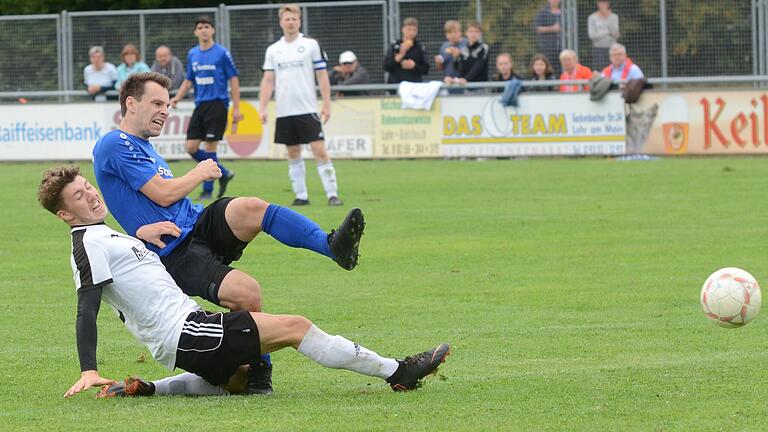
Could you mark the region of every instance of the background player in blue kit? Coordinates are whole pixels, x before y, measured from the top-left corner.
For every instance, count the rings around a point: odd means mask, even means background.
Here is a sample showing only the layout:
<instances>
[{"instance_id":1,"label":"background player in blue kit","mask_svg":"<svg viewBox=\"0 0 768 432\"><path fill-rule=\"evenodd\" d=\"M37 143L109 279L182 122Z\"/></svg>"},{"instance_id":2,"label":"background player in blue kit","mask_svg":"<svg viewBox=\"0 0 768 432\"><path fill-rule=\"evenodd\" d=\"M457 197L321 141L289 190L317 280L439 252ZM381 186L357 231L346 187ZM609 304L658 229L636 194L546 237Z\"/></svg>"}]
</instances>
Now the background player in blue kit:
<instances>
[{"instance_id":1,"label":"background player in blue kit","mask_svg":"<svg viewBox=\"0 0 768 432\"><path fill-rule=\"evenodd\" d=\"M231 95L233 107L233 125L243 119L240 109L240 93L239 74L229 50L214 42L215 27L209 16L201 16L196 20L194 33L200 44L189 50L186 67L186 78L170 103L174 108L192 86L194 86L196 106L191 119L187 133L186 150L198 162L208 159L212 159L217 162L222 174L219 180L219 198L224 195L227 185L235 175L218 162L217 145L222 138L226 127L229 101L228 82L231 89ZM213 192L213 180L203 182L203 190L198 199L203 200L211 199ZM205 142L205 150L200 149L201 140Z\"/></svg>"},{"instance_id":2,"label":"background player in blue kit","mask_svg":"<svg viewBox=\"0 0 768 432\"><path fill-rule=\"evenodd\" d=\"M119 128L104 135L96 144L93 151L94 173L107 205L118 222L129 235L135 236L139 227L165 221L174 222L156 234L164 246L146 245L149 249L158 254L170 274L185 293L231 309L257 312L261 311L261 287L253 277L229 266L233 261L237 261L250 241L263 231L287 246L308 249L332 259L343 268L351 271L357 264L359 242L365 226L361 209L352 209L337 230L328 234L314 222L291 209L268 203L258 198L222 198L205 207L185 197L203 181L218 178L223 174L212 159L201 161L193 170L175 179L167 163L154 149L148 138L160 135L168 115L170 79L160 73L149 73L131 75L121 86L120 99L122 118ZM250 362L251 368L258 367L251 383L268 393L271 389L271 364L264 358L264 363Z\"/></svg>"}]
</instances>

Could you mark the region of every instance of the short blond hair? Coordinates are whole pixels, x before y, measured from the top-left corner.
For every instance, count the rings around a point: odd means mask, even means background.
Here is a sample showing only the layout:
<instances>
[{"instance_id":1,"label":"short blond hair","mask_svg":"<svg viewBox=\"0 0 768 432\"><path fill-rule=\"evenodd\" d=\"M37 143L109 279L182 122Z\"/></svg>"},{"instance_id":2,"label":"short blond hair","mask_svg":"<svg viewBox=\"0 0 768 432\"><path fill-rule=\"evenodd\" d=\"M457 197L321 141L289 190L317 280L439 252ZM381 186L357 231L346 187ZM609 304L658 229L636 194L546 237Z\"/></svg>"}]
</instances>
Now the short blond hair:
<instances>
[{"instance_id":1,"label":"short blond hair","mask_svg":"<svg viewBox=\"0 0 768 432\"><path fill-rule=\"evenodd\" d=\"M462 27L460 22L456 20L449 20L445 22L444 27L444 33L446 33L452 32L457 30L460 32L462 28Z\"/></svg>"},{"instance_id":2,"label":"short blond hair","mask_svg":"<svg viewBox=\"0 0 768 432\"><path fill-rule=\"evenodd\" d=\"M278 17L281 19L284 12L289 12L297 14L300 19L302 15L301 10L301 9L298 4L284 4L279 10L279 12Z\"/></svg>"},{"instance_id":3,"label":"short blond hair","mask_svg":"<svg viewBox=\"0 0 768 432\"><path fill-rule=\"evenodd\" d=\"M562 61L563 59L567 57L572 57L577 63L579 60L577 53L574 50L568 49L563 49L559 55L559 59Z\"/></svg>"},{"instance_id":4,"label":"short blond hair","mask_svg":"<svg viewBox=\"0 0 768 432\"><path fill-rule=\"evenodd\" d=\"M419 27L418 26L418 21L416 18L412 17L407 17L403 22L402 27L411 26Z\"/></svg>"}]
</instances>

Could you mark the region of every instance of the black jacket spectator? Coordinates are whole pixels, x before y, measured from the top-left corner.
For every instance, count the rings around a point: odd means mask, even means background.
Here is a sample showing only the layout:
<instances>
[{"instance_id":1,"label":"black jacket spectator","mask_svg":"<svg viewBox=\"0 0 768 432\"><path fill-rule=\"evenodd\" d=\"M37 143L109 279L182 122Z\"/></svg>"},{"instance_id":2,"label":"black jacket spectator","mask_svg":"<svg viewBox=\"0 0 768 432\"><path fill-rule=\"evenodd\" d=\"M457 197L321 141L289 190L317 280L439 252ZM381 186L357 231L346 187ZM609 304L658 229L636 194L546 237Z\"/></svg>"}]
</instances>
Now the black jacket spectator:
<instances>
[{"instance_id":1,"label":"black jacket spectator","mask_svg":"<svg viewBox=\"0 0 768 432\"><path fill-rule=\"evenodd\" d=\"M467 82L481 82L488 81L488 58L489 48L487 44L478 41L473 44L465 48L461 48L460 69L460 77L464 78Z\"/></svg>"},{"instance_id":2,"label":"black jacket spectator","mask_svg":"<svg viewBox=\"0 0 768 432\"><path fill-rule=\"evenodd\" d=\"M534 87L530 86L526 87L526 91L531 92L540 92L557 91L559 87L542 86L538 86ZM547 75L544 79L536 75L532 75L527 78L527 80L534 81L540 80L545 81L556 80L558 79L553 72L552 74Z\"/></svg>"},{"instance_id":3,"label":"black jacket spectator","mask_svg":"<svg viewBox=\"0 0 768 432\"><path fill-rule=\"evenodd\" d=\"M409 70L403 69L400 63L395 61L395 56L399 51L402 40L398 39L395 43L391 44L384 59L384 70L389 72L387 83L399 83L404 81L415 82L421 82L423 76L429 72L429 64L426 50L422 44L415 40L413 45L406 53L402 60L409 59L415 61L415 67Z\"/></svg>"}]
</instances>

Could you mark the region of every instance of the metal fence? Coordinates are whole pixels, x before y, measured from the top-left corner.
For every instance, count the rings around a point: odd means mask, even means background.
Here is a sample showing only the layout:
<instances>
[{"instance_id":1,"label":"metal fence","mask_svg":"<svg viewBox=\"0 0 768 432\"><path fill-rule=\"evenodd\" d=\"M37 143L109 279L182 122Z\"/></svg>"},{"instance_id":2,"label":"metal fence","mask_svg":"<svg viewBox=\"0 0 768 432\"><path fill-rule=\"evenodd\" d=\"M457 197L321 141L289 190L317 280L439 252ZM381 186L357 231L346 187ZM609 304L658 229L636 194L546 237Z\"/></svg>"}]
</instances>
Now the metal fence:
<instances>
[{"instance_id":1,"label":"metal fence","mask_svg":"<svg viewBox=\"0 0 768 432\"><path fill-rule=\"evenodd\" d=\"M184 63L188 49L197 43L192 33L195 16L210 14L217 21L216 40L230 49L240 69L242 85L247 88L258 87L265 48L281 36L277 14L279 4L179 9L83 12L64 12L54 15L0 16L0 92L57 90L70 91L83 89L83 69L88 63L88 48L98 44L105 48L108 62L120 64L120 52L126 43L138 45L144 60L151 66L156 46L167 44ZM360 0L301 3L303 31L318 40L334 65L341 51L352 50L369 72L373 83L384 83L383 56L390 42L398 37L402 19L412 16L419 20L419 38L428 51L432 67L428 79L440 78L432 60L444 40L443 25L446 20L480 21L484 28L484 40L490 47L490 65L493 70L495 56L503 51L511 53L517 73L526 75L530 59L537 51L537 36L533 25L536 15L549 4L546 0ZM714 0L705 2L688 0L613 0L611 4L620 21L620 42L627 46L629 56L651 77L683 77L768 74L768 0ZM561 46L578 50L583 64L599 70L606 65L593 61L587 21L595 9L595 0L561 0Z\"/></svg>"}]
</instances>

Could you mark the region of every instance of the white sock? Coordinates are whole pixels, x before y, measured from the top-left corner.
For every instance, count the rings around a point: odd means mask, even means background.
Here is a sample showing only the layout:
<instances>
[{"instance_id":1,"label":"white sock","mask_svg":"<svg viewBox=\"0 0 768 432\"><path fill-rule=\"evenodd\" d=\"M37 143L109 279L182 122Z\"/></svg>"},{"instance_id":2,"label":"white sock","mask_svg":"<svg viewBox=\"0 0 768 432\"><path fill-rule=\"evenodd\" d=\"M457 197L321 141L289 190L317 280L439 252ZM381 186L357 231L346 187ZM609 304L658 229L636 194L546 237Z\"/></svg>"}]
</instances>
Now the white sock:
<instances>
[{"instance_id":1,"label":"white sock","mask_svg":"<svg viewBox=\"0 0 768 432\"><path fill-rule=\"evenodd\" d=\"M382 357L375 353L340 336L332 336L312 325L299 346L298 351L320 364L329 368L344 369L356 372L365 375L379 377L385 379L391 376L397 369L399 365L396 360Z\"/></svg>"},{"instance_id":2,"label":"white sock","mask_svg":"<svg viewBox=\"0 0 768 432\"><path fill-rule=\"evenodd\" d=\"M306 200L308 199L308 195L305 178L306 172L305 165L303 159L299 158L300 159L289 159L288 163L289 165L289 175L292 185L293 190L297 198Z\"/></svg>"},{"instance_id":3,"label":"white sock","mask_svg":"<svg viewBox=\"0 0 768 432\"><path fill-rule=\"evenodd\" d=\"M192 373L187 372L175 376L167 377L163 379L151 382L155 385L155 395L230 395L229 391L220 386L216 386L208 382L201 377Z\"/></svg>"},{"instance_id":4,"label":"white sock","mask_svg":"<svg viewBox=\"0 0 768 432\"><path fill-rule=\"evenodd\" d=\"M328 199L329 198L334 196L338 196L337 188L336 175L334 167L331 160L327 162L322 164L317 164L317 169Z\"/></svg>"}]
</instances>

